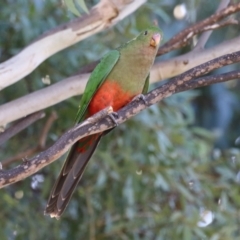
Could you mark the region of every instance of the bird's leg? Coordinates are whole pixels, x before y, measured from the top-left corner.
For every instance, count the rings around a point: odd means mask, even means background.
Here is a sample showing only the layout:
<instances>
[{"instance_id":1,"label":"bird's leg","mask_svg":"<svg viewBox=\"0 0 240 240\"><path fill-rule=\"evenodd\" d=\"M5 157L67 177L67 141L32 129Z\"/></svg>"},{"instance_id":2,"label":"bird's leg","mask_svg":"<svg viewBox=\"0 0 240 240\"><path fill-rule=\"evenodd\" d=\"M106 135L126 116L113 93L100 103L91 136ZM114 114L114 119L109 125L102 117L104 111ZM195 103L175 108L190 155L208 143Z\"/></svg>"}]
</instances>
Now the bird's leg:
<instances>
[{"instance_id":1,"label":"bird's leg","mask_svg":"<svg viewBox=\"0 0 240 240\"><path fill-rule=\"evenodd\" d=\"M110 112L108 116L110 117L112 121L115 125L116 128L118 125L119 125L117 121L117 120L119 117L118 113L116 112L111 112L111 114Z\"/></svg>"},{"instance_id":2,"label":"bird's leg","mask_svg":"<svg viewBox=\"0 0 240 240\"><path fill-rule=\"evenodd\" d=\"M27 157L23 157L22 159L23 163L27 163L29 160L28 161Z\"/></svg>"},{"instance_id":3,"label":"bird's leg","mask_svg":"<svg viewBox=\"0 0 240 240\"><path fill-rule=\"evenodd\" d=\"M147 103L145 95L141 94L137 95L131 100L134 101L139 101L139 100L143 101L145 105L148 105L148 103Z\"/></svg>"},{"instance_id":4,"label":"bird's leg","mask_svg":"<svg viewBox=\"0 0 240 240\"><path fill-rule=\"evenodd\" d=\"M107 116L109 116L115 125L118 126L117 120L115 120L119 118L119 117L118 113L114 112L113 113L113 109L112 106L109 106L96 113L92 116L88 118L87 119L84 123L80 125L82 126L85 122L85 124L92 123L92 124L97 122Z\"/></svg>"},{"instance_id":5,"label":"bird's leg","mask_svg":"<svg viewBox=\"0 0 240 240\"><path fill-rule=\"evenodd\" d=\"M113 129L119 125L120 124L118 124L116 119L120 118L119 117L118 113L116 112L112 112L108 114L108 115L112 121L115 125L115 126L103 132L103 135L105 135L112 131Z\"/></svg>"}]
</instances>

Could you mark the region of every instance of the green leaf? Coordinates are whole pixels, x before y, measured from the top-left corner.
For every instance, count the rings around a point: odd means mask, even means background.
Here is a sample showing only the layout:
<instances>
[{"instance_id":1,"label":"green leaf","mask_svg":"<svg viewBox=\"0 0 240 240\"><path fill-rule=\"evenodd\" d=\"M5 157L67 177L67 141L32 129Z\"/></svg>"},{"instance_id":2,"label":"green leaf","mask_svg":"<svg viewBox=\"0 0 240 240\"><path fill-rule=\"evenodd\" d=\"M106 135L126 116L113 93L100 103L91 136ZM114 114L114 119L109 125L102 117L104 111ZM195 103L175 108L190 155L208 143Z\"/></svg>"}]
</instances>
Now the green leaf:
<instances>
[{"instance_id":1,"label":"green leaf","mask_svg":"<svg viewBox=\"0 0 240 240\"><path fill-rule=\"evenodd\" d=\"M73 0L66 0L64 1L68 9L77 16L80 16L80 14L77 8L76 7L76 6Z\"/></svg>"},{"instance_id":2,"label":"green leaf","mask_svg":"<svg viewBox=\"0 0 240 240\"><path fill-rule=\"evenodd\" d=\"M80 7L82 8L84 12L89 13L89 12L84 0L76 0Z\"/></svg>"}]
</instances>

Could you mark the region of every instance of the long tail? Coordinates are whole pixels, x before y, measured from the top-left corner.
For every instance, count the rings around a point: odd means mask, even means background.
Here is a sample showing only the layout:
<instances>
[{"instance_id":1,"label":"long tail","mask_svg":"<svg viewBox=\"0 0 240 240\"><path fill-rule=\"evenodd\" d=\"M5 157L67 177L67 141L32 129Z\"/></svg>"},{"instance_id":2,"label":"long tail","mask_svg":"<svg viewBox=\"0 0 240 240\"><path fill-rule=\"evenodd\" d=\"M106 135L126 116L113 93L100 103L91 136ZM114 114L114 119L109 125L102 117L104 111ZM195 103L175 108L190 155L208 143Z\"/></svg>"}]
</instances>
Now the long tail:
<instances>
[{"instance_id":1,"label":"long tail","mask_svg":"<svg viewBox=\"0 0 240 240\"><path fill-rule=\"evenodd\" d=\"M65 209L77 185L80 180L89 160L94 152L101 138L102 134L96 134L84 138L79 141L73 145L64 164L60 174L53 187L45 210L45 214L49 214L52 218L53 217L59 218Z\"/></svg>"}]
</instances>

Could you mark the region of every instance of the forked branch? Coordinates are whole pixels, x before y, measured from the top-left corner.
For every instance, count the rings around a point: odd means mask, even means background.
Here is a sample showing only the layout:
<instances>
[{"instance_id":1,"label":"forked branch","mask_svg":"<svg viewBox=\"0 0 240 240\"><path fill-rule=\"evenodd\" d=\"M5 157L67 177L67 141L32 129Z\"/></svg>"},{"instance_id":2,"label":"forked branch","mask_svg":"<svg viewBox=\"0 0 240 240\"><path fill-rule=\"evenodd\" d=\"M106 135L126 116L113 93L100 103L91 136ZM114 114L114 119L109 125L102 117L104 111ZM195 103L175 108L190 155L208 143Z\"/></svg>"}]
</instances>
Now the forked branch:
<instances>
[{"instance_id":1,"label":"forked branch","mask_svg":"<svg viewBox=\"0 0 240 240\"><path fill-rule=\"evenodd\" d=\"M229 19L229 21L221 22L220 21L236 12L240 11L240 3L236 3L238 4L232 4L220 11L201 21L194 24L177 34L169 41L163 45L159 48L158 55L162 55L169 52L184 46L187 45L188 42L193 36L206 31L216 29L222 27L226 25L226 23L232 24L233 23L238 23L234 21L232 23Z\"/></svg>"}]
</instances>

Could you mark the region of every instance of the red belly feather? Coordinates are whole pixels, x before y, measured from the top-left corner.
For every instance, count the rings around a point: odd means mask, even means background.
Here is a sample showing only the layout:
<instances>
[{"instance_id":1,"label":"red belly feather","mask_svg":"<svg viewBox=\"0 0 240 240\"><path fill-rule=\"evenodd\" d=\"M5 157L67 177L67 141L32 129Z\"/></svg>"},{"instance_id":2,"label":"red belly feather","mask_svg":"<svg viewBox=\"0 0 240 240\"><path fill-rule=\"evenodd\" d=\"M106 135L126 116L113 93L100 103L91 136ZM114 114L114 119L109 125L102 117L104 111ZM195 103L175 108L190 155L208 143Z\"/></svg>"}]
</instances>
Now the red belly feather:
<instances>
[{"instance_id":1,"label":"red belly feather","mask_svg":"<svg viewBox=\"0 0 240 240\"><path fill-rule=\"evenodd\" d=\"M108 81L106 80L94 95L89 105L88 111L90 116L109 106L113 106L113 111L117 111L132 100L136 94L134 95L122 89L120 85L116 82L112 81Z\"/></svg>"},{"instance_id":2,"label":"red belly feather","mask_svg":"<svg viewBox=\"0 0 240 240\"><path fill-rule=\"evenodd\" d=\"M136 94L131 94L131 93L124 90L122 88L118 83L111 81L105 81L102 85L97 91L90 102L88 108L88 112L87 117L88 117L96 113L109 106L113 106L113 111L117 111L128 103L133 99ZM84 153L93 142L94 141L98 138L99 134L93 134L95 135L88 136L84 138L79 140L77 148L78 153Z\"/></svg>"}]
</instances>

